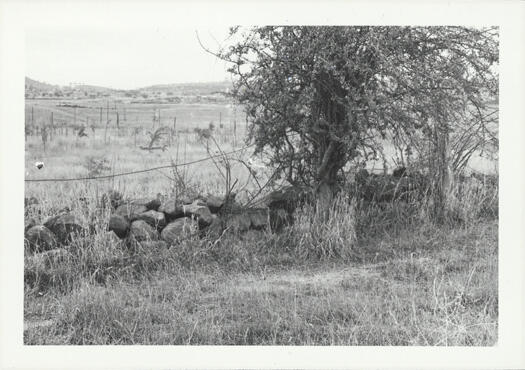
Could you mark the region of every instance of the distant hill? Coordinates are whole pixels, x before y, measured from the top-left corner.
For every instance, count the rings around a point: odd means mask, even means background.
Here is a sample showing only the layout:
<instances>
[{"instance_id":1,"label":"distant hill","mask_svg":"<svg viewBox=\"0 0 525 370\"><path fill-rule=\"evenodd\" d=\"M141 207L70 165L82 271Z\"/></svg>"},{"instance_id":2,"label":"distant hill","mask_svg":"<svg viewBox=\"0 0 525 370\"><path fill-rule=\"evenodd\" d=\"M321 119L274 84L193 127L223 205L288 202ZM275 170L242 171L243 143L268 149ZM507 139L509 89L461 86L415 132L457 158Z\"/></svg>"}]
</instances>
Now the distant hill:
<instances>
[{"instance_id":1,"label":"distant hill","mask_svg":"<svg viewBox=\"0 0 525 370\"><path fill-rule=\"evenodd\" d=\"M98 96L119 95L123 94L128 97L130 93L137 94L163 94L182 97L189 96L208 96L217 94L224 95L228 93L231 89L232 85L230 81L212 82L186 83L163 84L153 85L135 89L115 89L99 86L83 84L72 84L69 86L64 86L54 85L39 81L26 77L25 84L26 97L65 96Z\"/></svg>"},{"instance_id":2,"label":"distant hill","mask_svg":"<svg viewBox=\"0 0 525 370\"><path fill-rule=\"evenodd\" d=\"M229 91L232 87L231 82L227 81L222 81L220 82L210 82L188 83L161 84L149 86L138 89L138 90L151 92L153 91L166 92L170 92L176 95L208 95L218 93L225 93Z\"/></svg>"},{"instance_id":3,"label":"distant hill","mask_svg":"<svg viewBox=\"0 0 525 370\"><path fill-rule=\"evenodd\" d=\"M27 77L25 77L25 86L26 90L34 90L49 91L60 88L60 86L56 85L49 84L44 82L37 81Z\"/></svg>"}]
</instances>

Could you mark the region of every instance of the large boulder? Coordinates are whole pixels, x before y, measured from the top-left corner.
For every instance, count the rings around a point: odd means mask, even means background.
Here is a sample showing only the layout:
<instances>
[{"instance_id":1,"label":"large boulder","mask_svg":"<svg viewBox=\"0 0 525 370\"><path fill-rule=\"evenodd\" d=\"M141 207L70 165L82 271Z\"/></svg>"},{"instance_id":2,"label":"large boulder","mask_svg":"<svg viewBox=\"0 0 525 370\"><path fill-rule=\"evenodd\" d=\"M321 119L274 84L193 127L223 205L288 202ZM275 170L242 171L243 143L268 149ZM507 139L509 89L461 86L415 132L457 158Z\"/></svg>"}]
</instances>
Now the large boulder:
<instances>
[{"instance_id":1,"label":"large boulder","mask_svg":"<svg viewBox=\"0 0 525 370\"><path fill-rule=\"evenodd\" d=\"M143 241L158 240L159 235L155 228L151 226L146 222L142 220L136 220L131 223L129 237L134 239L139 242Z\"/></svg>"},{"instance_id":2,"label":"large boulder","mask_svg":"<svg viewBox=\"0 0 525 370\"><path fill-rule=\"evenodd\" d=\"M85 230L84 229L80 220L74 215L70 213L65 213L60 215L49 218L44 224L49 230L55 234L57 238L59 243L65 244L69 243L74 235L83 234Z\"/></svg>"},{"instance_id":3,"label":"large boulder","mask_svg":"<svg viewBox=\"0 0 525 370\"><path fill-rule=\"evenodd\" d=\"M224 231L225 225L224 220L220 217L217 215L213 214L213 220L211 224L207 227L202 230L201 231L201 235L206 237L213 238L217 238L221 236L223 231Z\"/></svg>"},{"instance_id":4,"label":"large boulder","mask_svg":"<svg viewBox=\"0 0 525 370\"><path fill-rule=\"evenodd\" d=\"M166 218L164 213L155 211L156 210L150 210L139 215L135 218L138 220L142 220L146 222L151 226L152 226L158 230L162 230L166 225Z\"/></svg>"},{"instance_id":5,"label":"large boulder","mask_svg":"<svg viewBox=\"0 0 525 370\"><path fill-rule=\"evenodd\" d=\"M409 173L401 168L396 175L378 175L374 174L359 182L356 181L355 188L355 192L358 198L366 201L375 202L389 202L402 200L407 201L415 200L420 198L428 191L428 182L425 177L416 173Z\"/></svg>"},{"instance_id":6,"label":"large boulder","mask_svg":"<svg viewBox=\"0 0 525 370\"><path fill-rule=\"evenodd\" d=\"M408 176L407 168L403 166L402 166L393 170L392 176L395 178L400 178Z\"/></svg>"},{"instance_id":7,"label":"large boulder","mask_svg":"<svg viewBox=\"0 0 525 370\"><path fill-rule=\"evenodd\" d=\"M37 223L35 219L33 218L25 218L24 223L24 232L26 232L32 227L37 225Z\"/></svg>"},{"instance_id":8,"label":"large boulder","mask_svg":"<svg viewBox=\"0 0 525 370\"><path fill-rule=\"evenodd\" d=\"M290 186L282 189L271 192L266 198L265 201L267 207L272 210L283 209L288 213L293 213L296 209L299 206L308 200L310 193L306 188Z\"/></svg>"},{"instance_id":9,"label":"large boulder","mask_svg":"<svg viewBox=\"0 0 525 370\"><path fill-rule=\"evenodd\" d=\"M53 249L58 246L58 241L55 235L46 227L42 225L37 225L29 228L25 234L25 240L31 252L41 252Z\"/></svg>"},{"instance_id":10,"label":"large boulder","mask_svg":"<svg viewBox=\"0 0 525 370\"><path fill-rule=\"evenodd\" d=\"M130 204L147 207L145 208L148 210L152 210L157 211L161 204L160 194L155 198L151 197L147 198L143 198L131 200Z\"/></svg>"},{"instance_id":11,"label":"large boulder","mask_svg":"<svg viewBox=\"0 0 525 370\"><path fill-rule=\"evenodd\" d=\"M137 216L147 211L148 211L148 209L145 205L141 204L134 204L130 202L129 202L119 206L114 213L125 217L130 221L135 220Z\"/></svg>"},{"instance_id":12,"label":"large boulder","mask_svg":"<svg viewBox=\"0 0 525 370\"><path fill-rule=\"evenodd\" d=\"M183 207L184 203L180 200L175 198L171 198L162 202L157 211L164 213L168 220L172 220L184 217L184 212Z\"/></svg>"},{"instance_id":13,"label":"large boulder","mask_svg":"<svg viewBox=\"0 0 525 370\"><path fill-rule=\"evenodd\" d=\"M24 200L24 207L28 207L34 205L38 205L39 203L38 199L32 196L30 197L25 197Z\"/></svg>"},{"instance_id":14,"label":"large boulder","mask_svg":"<svg viewBox=\"0 0 525 370\"><path fill-rule=\"evenodd\" d=\"M182 206L183 210L185 216L189 216L195 218L198 222L200 227L203 228L210 225L213 221L213 216L208 207L204 205L197 200L191 204Z\"/></svg>"},{"instance_id":15,"label":"large boulder","mask_svg":"<svg viewBox=\"0 0 525 370\"><path fill-rule=\"evenodd\" d=\"M116 214L112 214L110 218L108 228L111 232L112 231L121 239L125 238L128 234L130 227L130 223L127 218L121 215Z\"/></svg>"},{"instance_id":16,"label":"large boulder","mask_svg":"<svg viewBox=\"0 0 525 370\"><path fill-rule=\"evenodd\" d=\"M168 243L170 245L176 244L184 239L191 238L197 235L198 233L199 226L197 221L191 218L187 217L183 217L175 220L166 225L166 227L162 230L161 235L161 239Z\"/></svg>"},{"instance_id":17,"label":"large boulder","mask_svg":"<svg viewBox=\"0 0 525 370\"><path fill-rule=\"evenodd\" d=\"M231 193L228 197L224 199L223 204L218 213L221 215L237 214L242 212L243 211L243 207L236 200L236 195L235 193Z\"/></svg>"},{"instance_id":18,"label":"large boulder","mask_svg":"<svg viewBox=\"0 0 525 370\"><path fill-rule=\"evenodd\" d=\"M215 196L211 195L213 196L208 196L206 199L206 205L213 214L215 214L219 212L225 203L224 198Z\"/></svg>"}]
</instances>

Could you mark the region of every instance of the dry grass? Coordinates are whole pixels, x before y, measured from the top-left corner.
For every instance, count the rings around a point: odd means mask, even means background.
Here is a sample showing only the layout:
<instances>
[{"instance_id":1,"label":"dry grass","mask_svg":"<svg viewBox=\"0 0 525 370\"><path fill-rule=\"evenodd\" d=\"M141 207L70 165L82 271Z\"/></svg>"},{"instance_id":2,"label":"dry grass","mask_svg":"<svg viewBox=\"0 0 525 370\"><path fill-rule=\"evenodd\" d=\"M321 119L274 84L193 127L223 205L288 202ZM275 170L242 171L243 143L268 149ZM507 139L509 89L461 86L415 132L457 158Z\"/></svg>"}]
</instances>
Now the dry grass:
<instances>
[{"instance_id":1,"label":"dry grass","mask_svg":"<svg viewBox=\"0 0 525 370\"><path fill-rule=\"evenodd\" d=\"M66 206L85 223L91 225L89 235L75 238L66 256L44 259L29 255L25 256L24 343L29 344L182 344L373 345L494 345L497 341L498 309L498 238L497 189L483 185L455 187L449 222L438 227L429 221L427 203L356 204L341 195L333 205L328 222L321 222L311 207L305 206L295 214L295 224L279 233L252 231L241 235L227 234L218 241L204 238L189 240L169 249L149 248L127 249L113 234L106 231L109 213L96 208L101 195L110 188L118 189L131 198L159 193L168 196L182 184L195 193L224 193L223 181L211 162L176 172L167 171L98 182L59 183L49 186L36 183L26 183L26 196L36 196L42 203L28 214L39 222ZM48 143L45 154L37 137L30 137L26 145L26 178L85 176L90 170L86 164L89 158L107 158L110 173L196 159L207 155L203 144L186 135L185 145L172 145L167 152L146 152L134 146L133 137L113 135L109 146L99 136L80 139L58 137ZM247 175L242 165L235 163L231 173L242 183ZM40 172L33 167L33 160L42 156L47 166ZM224 136L223 149L228 151L234 144Z\"/></svg>"},{"instance_id":2,"label":"dry grass","mask_svg":"<svg viewBox=\"0 0 525 370\"><path fill-rule=\"evenodd\" d=\"M429 223L406 224L402 233L386 228L382 234L356 236L352 218L342 216L350 207L341 203L334 210L331 227L305 223L315 219L307 208L299 212L295 226L277 234L267 231L225 236L220 242L203 239L189 240L170 249L126 250L113 235L102 231L107 215L100 216L100 230L88 238L77 238L69 248L71 255L64 260L37 263L34 257L25 257L25 344L233 344L400 345L494 345L497 340L498 305L497 282L497 220L478 220L462 227L435 226Z\"/></svg>"},{"instance_id":3,"label":"dry grass","mask_svg":"<svg viewBox=\"0 0 525 370\"><path fill-rule=\"evenodd\" d=\"M25 344L257 344L376 345L492 345L496 343L498 309L497 292L497 241L494 237L497 226L495 221L478 225L469 230L450 232L433 229L434 240L426 243L407 236L397 238L381 245L383 249L396 248L396 258L380 263L344 263L335 261L321 263L303 260L289 251L276 252L271 259L259 250L248 250L256 245L246 240L222 246L222 252L230 256L237 255L237 261L226 262L219 257L204 256L200 260L202 265L185 263L189 257L184 250L171 249L162 253L147 251L129 265L99 281L71 273L76 282L67 292L58 292L59 284L51 285L42 296L26 291L25 318L28 325L37 320L46 324L24 331ZM255 255L260 259L246 266ZM199 251L199 246L194 246L193 252Z\"/></svg>"}]
</instances>

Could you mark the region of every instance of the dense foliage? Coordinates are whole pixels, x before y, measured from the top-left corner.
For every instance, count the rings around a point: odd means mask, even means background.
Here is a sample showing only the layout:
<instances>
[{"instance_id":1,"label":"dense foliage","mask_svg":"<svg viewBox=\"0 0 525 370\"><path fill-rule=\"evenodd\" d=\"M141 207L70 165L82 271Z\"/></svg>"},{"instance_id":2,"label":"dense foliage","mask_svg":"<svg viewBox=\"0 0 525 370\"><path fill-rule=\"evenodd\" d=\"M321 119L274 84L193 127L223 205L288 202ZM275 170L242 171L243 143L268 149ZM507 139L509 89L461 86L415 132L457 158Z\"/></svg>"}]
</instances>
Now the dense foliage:
<instances>
[{"instance_id":1,"label":"dense foliage","mask_svg":"<svg viewBox=\"0 0 525 370\"><path fill-rule=\"evenodd\" d=\"M430 156L430 161L437 162L436 169L454 162L459 168L473 151L488 143L497 145L497 138L485 136L495 112L488 112L488 104L497 102L498 86L497 66L498 52L497 28L476 29L461 27L257 27L246 30L236 27L231 30L233 43L220 53L220 57L232 63L230 70L235 77L234 94L245 109L252 124L250 136L257 144L258 152L267 151L273 165L280 168L288 181L294 184L308 184L329 199L333 194L338 173L351 161L365 161L376 156L384 139L403 143L407 150L418 151L421 157L426 153L444 153ZM452 133L453 147L459 153L450 153L449 139ZM462 135L460 142L453 141Z\"/></svg>"}]
</instances>

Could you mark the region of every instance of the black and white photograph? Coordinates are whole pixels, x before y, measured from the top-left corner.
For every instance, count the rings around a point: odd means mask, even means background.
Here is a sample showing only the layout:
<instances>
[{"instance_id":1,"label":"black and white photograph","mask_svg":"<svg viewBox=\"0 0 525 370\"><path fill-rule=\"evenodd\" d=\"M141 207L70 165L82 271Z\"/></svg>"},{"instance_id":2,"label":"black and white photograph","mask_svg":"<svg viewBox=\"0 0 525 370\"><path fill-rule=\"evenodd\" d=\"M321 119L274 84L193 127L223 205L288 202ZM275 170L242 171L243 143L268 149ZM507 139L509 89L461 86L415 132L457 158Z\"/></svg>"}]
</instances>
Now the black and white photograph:
<instances>
[{"instance_id":1,"label":"black and white photograph","mask_svg":"<svg viewBox=\"0 0 525 370\"><path fill-rule=\"evenodd\" d=\"M522 124L500 110L505 26L498 17L491 21L390 22L328 21L320 16L317 22L265 21L239 17L208 23L193 15L207 3L191 8L189 4L103 3L52 3L47 11L41 3L23 2L27 17L19 36L23 59L16 91L23 92L15 120L20 155L16 185L23 194L23 209L9 215L24 221L3 252L18 250L9 263L19 264L18 317L23 319L18 335L23 349L70 348L145 346L152 348L275 348L477 348L502 349L502 311L501 289L514 289L509 279L501 279L502 261L501 229L515 224L500 223L500 214L508 208L523 209L523 203L500 206L510 193L499 177L504 166L500 130ZM130 8L144 9L142 23ZM523 273L517 277L516 289L523 288ZM515 328L524 331L521 316ZM515 186L524 183L517 173Z\"/></svg>"}]
</instances>

